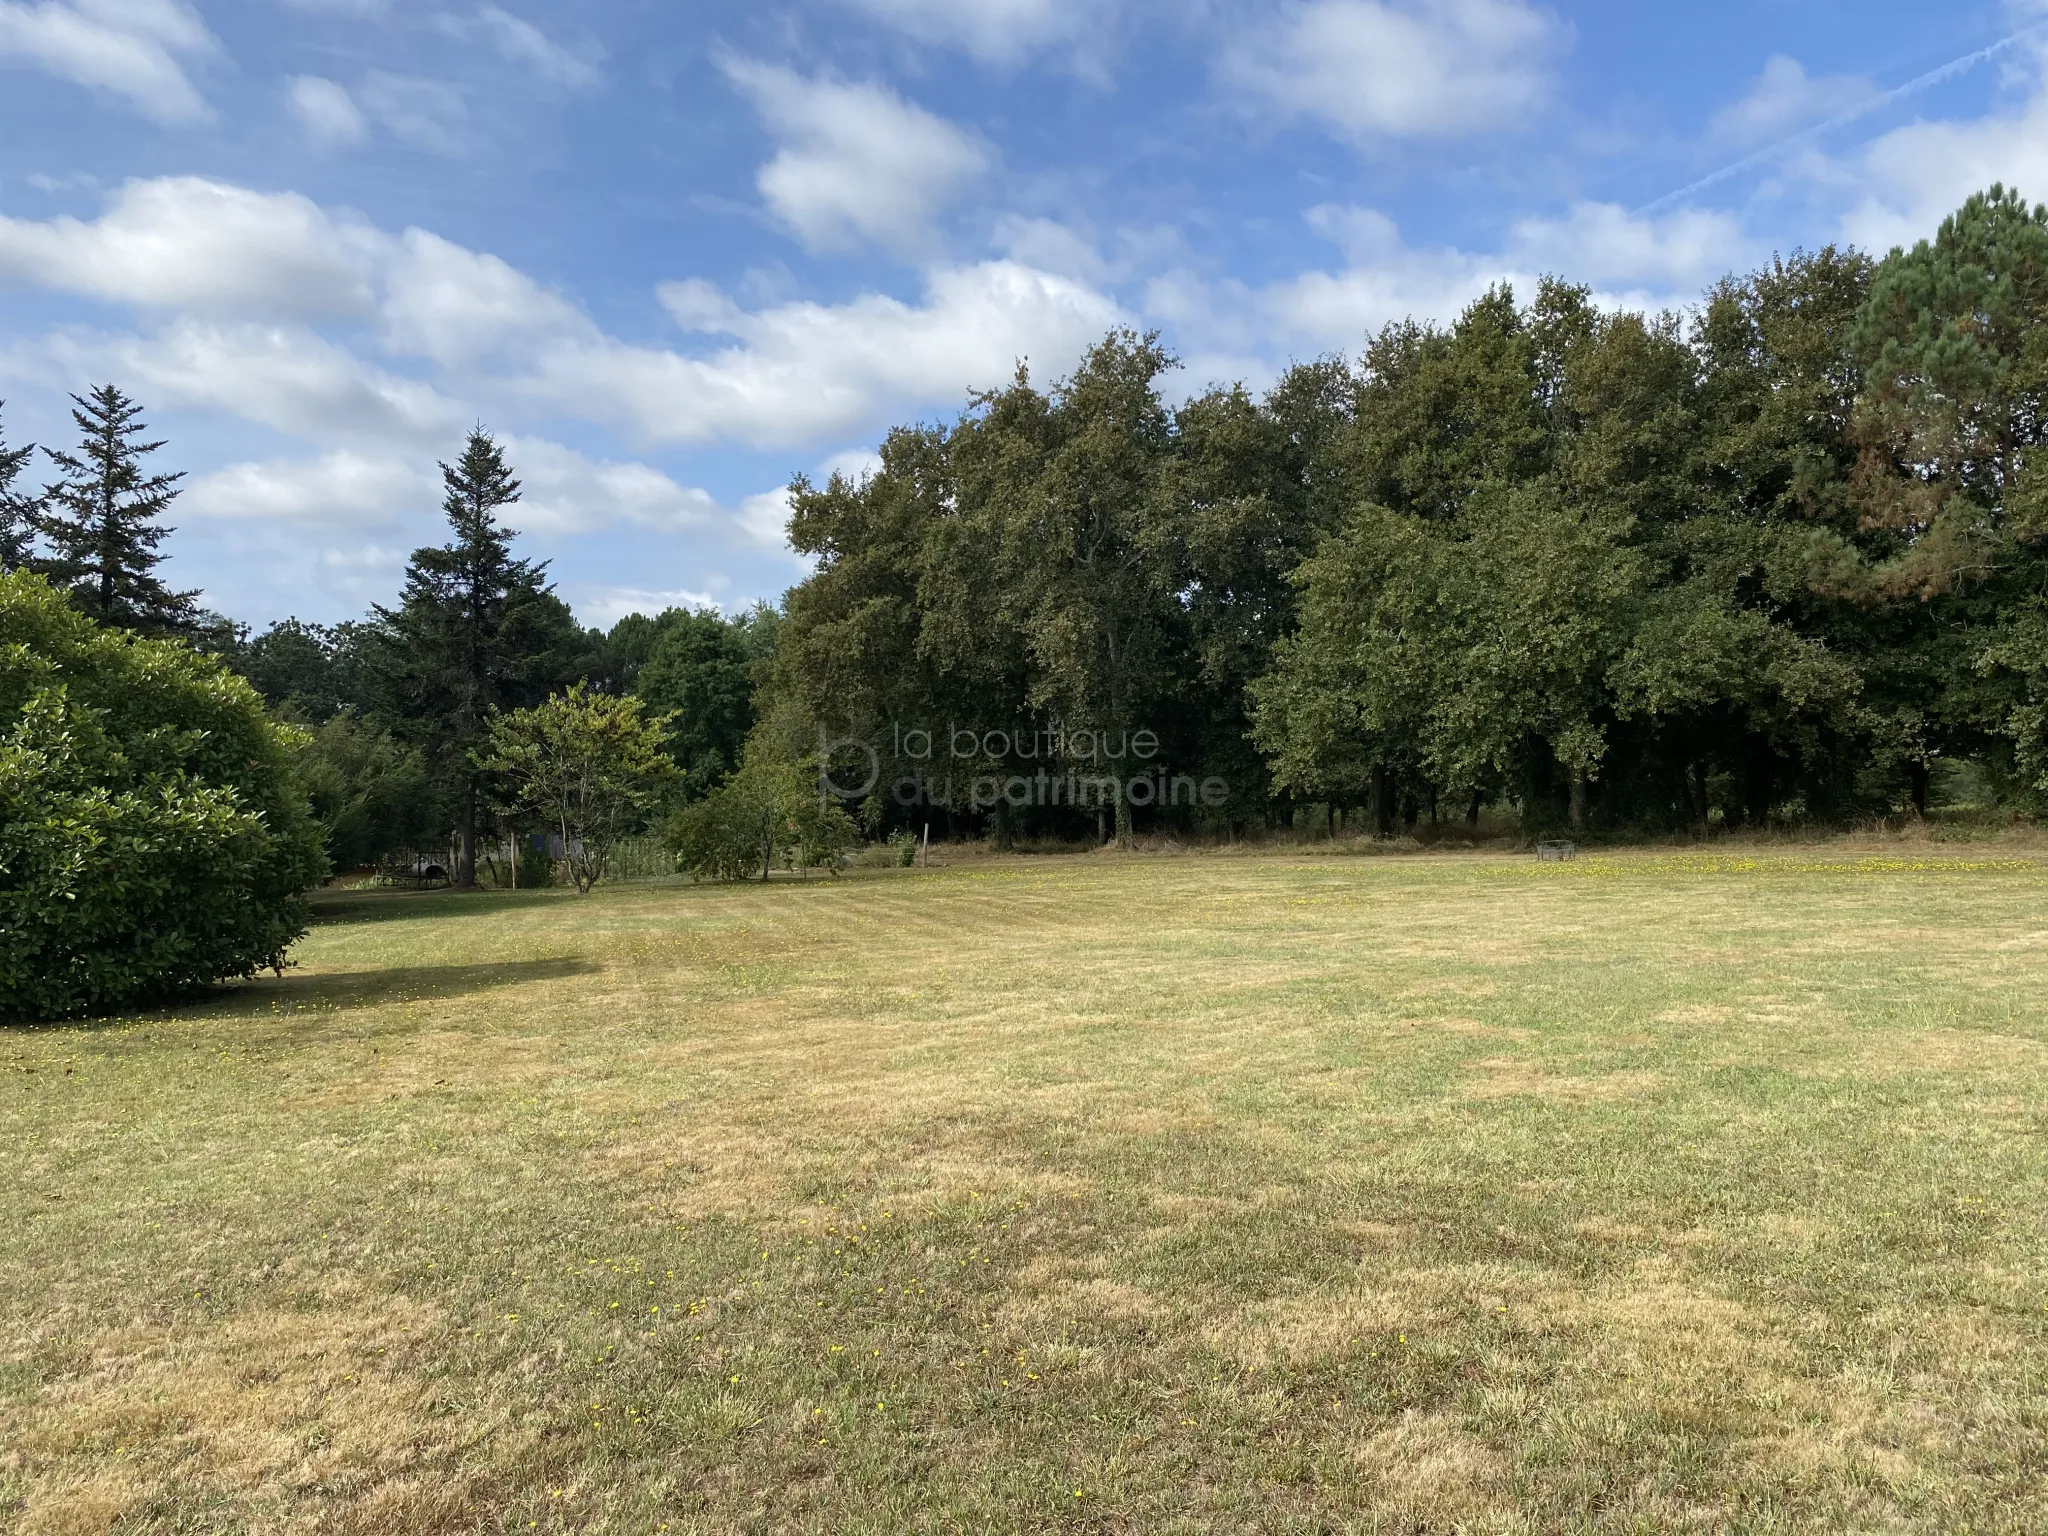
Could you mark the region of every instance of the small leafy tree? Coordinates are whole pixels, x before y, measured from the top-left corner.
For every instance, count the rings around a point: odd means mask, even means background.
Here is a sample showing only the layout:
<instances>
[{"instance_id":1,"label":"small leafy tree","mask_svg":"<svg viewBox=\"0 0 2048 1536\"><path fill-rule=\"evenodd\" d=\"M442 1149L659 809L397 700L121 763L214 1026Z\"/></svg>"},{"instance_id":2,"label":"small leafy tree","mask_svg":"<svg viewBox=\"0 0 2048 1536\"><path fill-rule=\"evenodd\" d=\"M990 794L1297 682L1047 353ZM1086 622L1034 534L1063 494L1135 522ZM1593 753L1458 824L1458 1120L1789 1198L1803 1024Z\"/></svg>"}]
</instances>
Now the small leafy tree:
<instances>
[{"instance_id":1,"label":"small leafy tree","mask_svg":"<svg viewBox=\"0 0 2048 1536\"><path fill-rule=\"evenodd\" d=\"M250 685L182 644L146 640L95 625L38 575L16 571L0 577L0 799L0 1022L36 1022L137 1006L283 963L284 951L307 927L303 893L327 872L321 839L292 766L297 734L270 718Z\"/></svg>"},{"instance_id":2,"label":"small leafy tree","mask_svg":"<svg viewBox=\"0 0 2048 1536\"><path fill-rule=\"evenodd\" d=\"M859 843L859 830L843 810L820 796L815 764L781 755L761 732L749 744L745 764L720 789L680 810L668 825L666 836L681 868L703 879L738 880L757 874L765 882L776 865L801 870L835 866L845 852Z\"/></svg>"},{"instance_id":3,"label":"small leafy tree","mask_svg":"<svg viewBox=\"0 0 2048 1536\"><path fill-rule=\"evenodd\" d=\"M498 716L491 721L486 747L475 757L478 768L506 776L515 803L551 824L560 836L572 879L580 895L603 878L618 839L636 829L677 771L664 749L667 717L647 718L641 699L596 693L579 684L537 706Z\"/></svg>"},{"instance_id":4,"label":"small leafy tree","mask_svg":"<svg viewBox=\"0 0 2048 1536\"><path fill-rule=\"evenodd\" d=\"M74 400L73 416L82 436L76 452L44 451L62 475L48 490L38 521L50 554L45 566L53 582L69 590L75 603L94 620L148 634L182 633L192 629L196 615L193 593L172 592L154 573L162 558L156 548L172 530L159 520L178 493L179 474L145 474L142 461L165 445L141 440L147 431L137 404L110 383Z\"/></svg>"}]
</instances>

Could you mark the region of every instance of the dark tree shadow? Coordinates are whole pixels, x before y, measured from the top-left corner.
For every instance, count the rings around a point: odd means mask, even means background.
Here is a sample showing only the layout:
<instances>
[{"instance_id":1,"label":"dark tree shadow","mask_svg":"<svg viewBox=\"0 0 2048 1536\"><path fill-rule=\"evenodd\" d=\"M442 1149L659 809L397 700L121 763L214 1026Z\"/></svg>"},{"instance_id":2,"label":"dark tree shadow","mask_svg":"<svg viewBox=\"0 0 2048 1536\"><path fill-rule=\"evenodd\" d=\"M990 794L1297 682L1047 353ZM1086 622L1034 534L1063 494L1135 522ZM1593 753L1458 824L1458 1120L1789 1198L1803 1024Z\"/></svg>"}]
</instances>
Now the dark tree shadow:
<instances>
[{"instance_id":1,"label":"dark tree shadow","mask_svg":"<svg viewBox=\"0 0 2048 1536\"><path fill-rule=\"evenodd\" d=\"M370 891L315 891L309 899L314 927L397 921L489 916L515 909L523 909L561 894L547 891L453 891L444 889L425 891L390 890Z\"/></svg>"},{"instance_id":2,"label":"dark tree shadow","mask_svg":"<svg viewBox=\"0 0 2048 1536\"><path fill-rule=\"evenodd\" d=\"M260 976L122 1014L31 1023L0 1023L0 1035L60 1030L94 1032L147 1020L174 1020L192 1015L270 1017L274 1010L333 1012L366 1008L392 1002L444 1000L499 989L596 973L600 965L574 956L461 965L422 965L358 971L307 973L288 969L283 977Z\"/></svg>"},{"instance_id":3,"label":"dark tree shadow","mask_svg":"<svg viewBox=\"0 0 2048 1536\"><path fill-rule=\"evenodd\" d=\"M596 963L574 956L458 965L422 965L360 971L310 973L288 970L282 978L263 976L226 989L209 1000L214 1003L268 1009L274 1001L284 1006L330 1009L370 1007L392 1002L444 1000L491 990L593 974L601 969Z\"/></svg>"}]
</instances>

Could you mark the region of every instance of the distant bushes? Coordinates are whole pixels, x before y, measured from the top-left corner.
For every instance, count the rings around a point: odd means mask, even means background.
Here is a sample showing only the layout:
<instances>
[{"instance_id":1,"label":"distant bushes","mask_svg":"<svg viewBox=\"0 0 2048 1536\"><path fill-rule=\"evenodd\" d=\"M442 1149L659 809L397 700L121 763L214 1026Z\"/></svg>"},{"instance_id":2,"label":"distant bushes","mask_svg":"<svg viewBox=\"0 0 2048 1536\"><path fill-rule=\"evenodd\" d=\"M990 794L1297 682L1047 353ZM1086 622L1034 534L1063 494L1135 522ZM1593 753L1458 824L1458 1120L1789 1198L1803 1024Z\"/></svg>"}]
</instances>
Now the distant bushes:
<instances>
[{"instance_id":1,"label":"distant bushes","mask_svg":"<svg viewBox=\"0 0 2048 1536\"><path fill-rule=\"evenodd\" d=\"M0 814L0 1021L35 1022L136 1006L275 965L308 924L302 894L326 873L322 840L294 771L292 733L267 717L256 691L217 662L174 642L144 640L93 624L39 577L15 571L0 581Z\"/></svg>"}]
</instances>

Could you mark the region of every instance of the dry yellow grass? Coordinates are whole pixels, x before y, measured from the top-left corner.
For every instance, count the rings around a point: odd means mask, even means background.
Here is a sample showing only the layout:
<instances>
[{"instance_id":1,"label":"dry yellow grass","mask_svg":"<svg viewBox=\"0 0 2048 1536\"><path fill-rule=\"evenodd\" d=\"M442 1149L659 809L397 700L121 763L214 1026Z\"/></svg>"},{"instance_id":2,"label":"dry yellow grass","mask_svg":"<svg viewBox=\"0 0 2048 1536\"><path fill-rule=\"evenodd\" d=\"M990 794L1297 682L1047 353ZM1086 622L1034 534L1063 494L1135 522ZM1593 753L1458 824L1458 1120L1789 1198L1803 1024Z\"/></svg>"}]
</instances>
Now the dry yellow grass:
<instances>
[{"instance_id":1,"label":"dry yellow grass","mask_svg":"<svg viewBox=\"0 0 2048 1536\"><path fill-rule=\"evenodd\" d=\"M2047 869L2029 851L1916 848L1622 855L1553 866L1501 857L1033 859L779 887L330 899L292 974L160 1016L1 1036L0 1524L23 1533L601 1531L2034 1531L2048 1528Z\"/></svg>"}]
</instances>

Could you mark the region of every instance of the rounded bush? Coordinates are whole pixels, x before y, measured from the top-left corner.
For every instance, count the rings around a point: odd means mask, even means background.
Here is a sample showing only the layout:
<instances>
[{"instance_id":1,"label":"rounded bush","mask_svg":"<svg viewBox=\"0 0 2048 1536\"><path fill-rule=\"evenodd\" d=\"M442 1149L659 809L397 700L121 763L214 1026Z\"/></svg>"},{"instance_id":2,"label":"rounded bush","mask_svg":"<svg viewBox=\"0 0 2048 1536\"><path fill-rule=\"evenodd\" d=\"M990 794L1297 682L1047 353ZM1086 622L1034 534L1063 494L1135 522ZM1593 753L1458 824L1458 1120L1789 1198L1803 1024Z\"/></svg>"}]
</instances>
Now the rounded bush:
<instances>
[{"instance_id":1,"label":"rounded bush","mask_svg":"<svg viewBox=\"0 0 2048 1536\"><path fill-rule=\"evenodd\" d=\"M175 642L143 640L92 623L40 578L18 571L0 577L0 1021L39 1022L148 1004L282 963L285 951L308 925L304 893L327 872L322 840L294 771L295 734L267 717L256 691L217 662Z\"/></svg>"}]
</instances>

